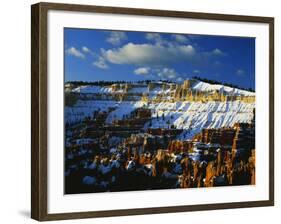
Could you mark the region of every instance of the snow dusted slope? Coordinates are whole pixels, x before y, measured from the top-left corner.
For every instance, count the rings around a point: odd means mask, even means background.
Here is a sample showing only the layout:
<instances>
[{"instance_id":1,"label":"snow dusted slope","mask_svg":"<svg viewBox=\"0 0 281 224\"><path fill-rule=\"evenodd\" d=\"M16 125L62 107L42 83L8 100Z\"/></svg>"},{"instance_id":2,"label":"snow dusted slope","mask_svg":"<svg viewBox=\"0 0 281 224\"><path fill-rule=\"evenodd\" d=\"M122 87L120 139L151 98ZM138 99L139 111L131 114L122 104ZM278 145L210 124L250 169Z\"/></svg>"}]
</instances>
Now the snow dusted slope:
<instances>
[{"instance_id":1,"label":"snow dusted slope","mask_svg":"<svg viewBox=\"0 0 281 224\"><path fill-rule=\"evenodd\" d=\"M202 91L208 91L212 92L213 91L219 91L221 94L222 92L228 95L232 95L247 96L255 96L255 93L253 92L248 91L235 88L218 84L210 84L205 82L199 81L197 81L192 87L192 89Z\"/></svg>"},{"instance_id":2,"label":"snow dusted slope","mask_svg":"<svg viewBox=\"0 0 281 224\"><path fill-rule=\"evenodd\" d=\"M119 120L123 119L123 116L128 115L132 112L137 108L139 108L145 105L145 103L141 101L135 101L137 102L131 101L123 101L125 102L120 102L117 108L111 112L109 114L106 120L106 123L109 124L113 122L113 120Z\"/></svg>"},{"instance_id":3,"label":"snow dusted slope","mask_svg":"<svg viewBox=\"0 0 281 224\"><path fill-rule=\"evenodd\" d=\"M93 114L93 112L98 110L101 111L108 111L110 107L118 107L118 103L115 101L102 101L90 100L84 101L79 99L75 105L70 107L66 106L64 111L65 121L67 123L74 123L82 121L85 117L94 115Z\"/></svg>"},{"instance_id":4,"label":"snow dusted slope","mask_svg":"<svg viewBox=\"0 0 281 224\"><path fill-rule=\"evenodd\" d=\"M121 102L117 101L99 100L100 101L94 100L78 100L76 104L72 107L65 107L65 122L70 123L74 123L82 121L85 117L92 116L94 111L107 112L110 110L108 109L115 109L111 112L110 112L106 120L107 123L111 123L114 119L122 119L124 114L125 115L129 114L135 109L143 106L145 102L139 101L125 101Z\"/></svg>"},{"instance_id":5,"label":"snow dusted slope","mask_svg":"<svg viewBox=\"0 0 281 224\"><path fill-rule=\"evenodd\" d=\"M151 108L153 112L153 118L151 123L153 128L168 128L172 123L177 128L186 130L180 138L190 139L190 138L204 128L211 128L230 127L239 122L244 123L242 122L250 123L253 118L253 110L256 104L252 103L246 103L239 101L233 101L231 102L209 102L205 103L195 102L186 102L166 103L152 104L148 107ZM146 127L151 124L147 123ZM158 119L156 118L158 113ZM163 113L164 115L164 120L163 117Z\"/></svg>"},{"instance_id":6,"label":"snow dusted slope","mask_svg":"<svg viewBox=\"0 0 281 224\"><path fill-rule=\"evenodd\" d=\"M168 102L164 103L152 103L148 105L146 103L139 101L135 102L127 101L120 102L114 101L87 101L78 101L74 107L65 107L65 121L71 123L78 122L87 116L91 116L95 110L103 111L107 111L111 108L116 108L111 112L110 112L105 122L109 124L115 119L122 119L123 115L128 115L135 109L145 105L152 110L152 117L151 128L167 128L173 124L177 128L186 130L178 137L188 139L190 138L204 128L211 128L230 127L238 122L242 122L250 123L253 118L253 110L255 107L255 103L245 103L240 101L220 102L209 102L205 103L197 102L186 102L188 101L171 103ZM145 128L149 128L150 122L145 125Z\"/></svg>"}]
</instances>

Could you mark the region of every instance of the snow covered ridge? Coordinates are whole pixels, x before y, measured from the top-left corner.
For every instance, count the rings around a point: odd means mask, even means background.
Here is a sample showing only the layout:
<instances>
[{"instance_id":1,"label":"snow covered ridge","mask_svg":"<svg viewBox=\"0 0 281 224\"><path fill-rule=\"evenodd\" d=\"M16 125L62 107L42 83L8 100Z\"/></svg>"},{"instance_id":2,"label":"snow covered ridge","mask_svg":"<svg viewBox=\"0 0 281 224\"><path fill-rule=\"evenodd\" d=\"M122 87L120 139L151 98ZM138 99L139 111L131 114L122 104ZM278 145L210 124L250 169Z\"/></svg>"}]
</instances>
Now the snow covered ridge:
<instances>
[{"instance_id":1,"label":"snow covered ridge","mask_svg":"<svg viewBox=\"0 0 281 224\"><path fill-rule=\"evenodd\" d=\"M193 79L185 80L182 85L174 83L156 82L151 82L147 84L145 83L130 83L114 84L106 86L90 85L83 85L75 88L70 91L74 93L95 94L108 94L119 93L140 94L161 94L170 95L174 93L176 88L182 87L187 88L193 91L198 91L208 93L218 92L226 95L237 96L255 96L255 93L249 91L231 87L219 84L213 84Z\"/></svg>"},{"instance_id":2,"label":"snow covered ridge","mask_svg":"<svg viewBox=\"0 0 281 224\"><path fill-rule=\"evenodd\" d=\"M248 91L239 89L237 88L233 88L231 87L218 84L212 84L200 81L197 81L192 87L193 90L197 90L205 92L212 91L219 91L219 93L224 93L227 95L231 95L248 96L255 96L255 93L253 92Z\"/></svg>"}]
</instances>

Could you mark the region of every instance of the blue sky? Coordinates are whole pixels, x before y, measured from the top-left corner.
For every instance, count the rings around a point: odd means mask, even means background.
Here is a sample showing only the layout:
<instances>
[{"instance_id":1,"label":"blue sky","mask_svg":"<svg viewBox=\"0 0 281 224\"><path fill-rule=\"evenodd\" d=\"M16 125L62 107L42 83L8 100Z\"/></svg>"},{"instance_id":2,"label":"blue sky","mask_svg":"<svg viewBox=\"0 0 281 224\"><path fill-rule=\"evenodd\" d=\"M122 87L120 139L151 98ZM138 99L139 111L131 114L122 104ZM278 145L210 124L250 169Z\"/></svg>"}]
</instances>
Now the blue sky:
<instances>
[{"instance_id":1,"label":"blue sky","mask_svg":"<svg viewBox=\"0 0 281 224\"><path fill-rule=\"evenodd\" d=\"M89 29L65 28L64 35L65 77L65 81L72 81L76 80L89 81L103 80L110 81L120 80L133 81L151 79L156 80L163 79L181 82L185 79L196 76L233 84L246 88L255 88L255 38L214 36L202 35L158 33L136 32L126 32L110 31Z\"/></svg>"}]
</instances>

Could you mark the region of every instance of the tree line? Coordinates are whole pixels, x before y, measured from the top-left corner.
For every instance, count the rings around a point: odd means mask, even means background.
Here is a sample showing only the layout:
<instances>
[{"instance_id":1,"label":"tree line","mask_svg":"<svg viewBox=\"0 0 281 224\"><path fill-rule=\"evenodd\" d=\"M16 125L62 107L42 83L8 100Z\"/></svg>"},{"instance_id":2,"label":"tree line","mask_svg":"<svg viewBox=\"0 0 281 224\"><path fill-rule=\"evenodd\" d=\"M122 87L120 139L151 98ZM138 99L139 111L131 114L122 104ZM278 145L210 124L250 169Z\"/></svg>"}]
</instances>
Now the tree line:
<instances>
[{"instance_id":1,"label":"tree line","mask_svg":"<svg viewBox=\"0 0 281 224\"><path fill-rule=\"evenodd\" d=\"M152 82L156 82L156 80L148 80L130 81L119 80L117 81L68 81L64 84L71 84L75 86L90 85L94 85L103 86L115 84L125 84L125 83L129 84L138 83L136 84L141 84L143 83L148 84ZM157 81L169 83L172 83L172 81L166 80L157 80Z\"/></svg>"}]
</instances>

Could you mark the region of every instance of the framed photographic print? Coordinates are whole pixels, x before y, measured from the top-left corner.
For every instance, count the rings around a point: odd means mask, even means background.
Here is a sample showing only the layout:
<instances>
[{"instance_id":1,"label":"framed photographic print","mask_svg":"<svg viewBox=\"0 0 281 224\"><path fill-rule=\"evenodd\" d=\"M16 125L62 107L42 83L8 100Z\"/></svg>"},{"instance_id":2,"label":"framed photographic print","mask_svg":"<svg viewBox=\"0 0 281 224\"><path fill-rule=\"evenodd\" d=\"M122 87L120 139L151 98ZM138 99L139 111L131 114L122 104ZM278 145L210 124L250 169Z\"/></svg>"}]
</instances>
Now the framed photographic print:
<instances>
[{"instance_id":1,"label":"framed photographic print","mask_svg":"<svg viewBox=\"0 0 281 224\"><path fill-rule=\"evenodd\" d=\"M49 220L146 214L264 206L272 206L274 202L274 18L173 11L48 3L39 3L32 6L32 166L32 218L42 221Z\"/></svg>"}]
</instances>

